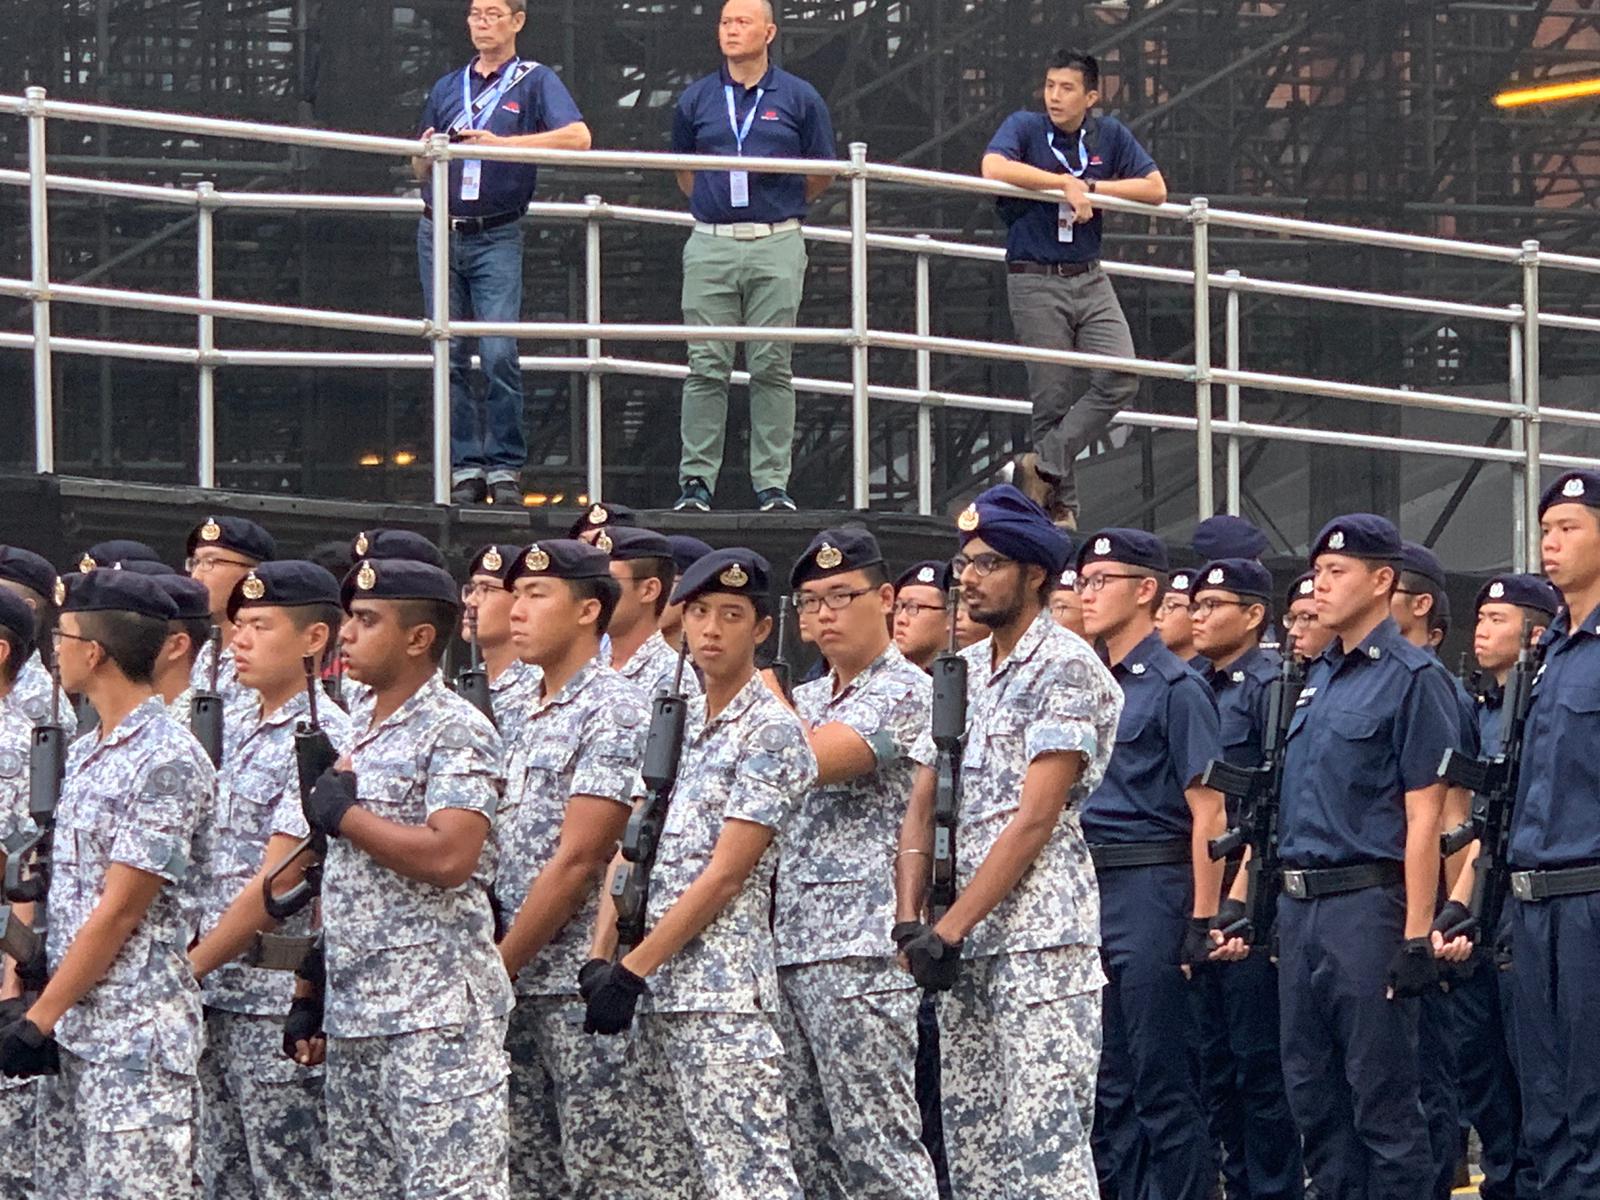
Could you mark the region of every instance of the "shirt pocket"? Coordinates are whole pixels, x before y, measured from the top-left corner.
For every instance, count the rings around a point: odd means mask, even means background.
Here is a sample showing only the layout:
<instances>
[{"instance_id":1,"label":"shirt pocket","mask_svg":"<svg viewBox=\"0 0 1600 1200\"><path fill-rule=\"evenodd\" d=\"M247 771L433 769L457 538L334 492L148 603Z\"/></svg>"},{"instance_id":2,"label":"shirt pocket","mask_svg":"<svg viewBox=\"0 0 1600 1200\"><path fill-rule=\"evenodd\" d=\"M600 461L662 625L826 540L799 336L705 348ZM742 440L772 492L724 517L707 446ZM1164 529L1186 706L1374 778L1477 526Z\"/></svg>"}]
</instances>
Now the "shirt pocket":
<instances>
[{"instance_id":1,"label":"shirt pocket","mask_svg":"<svg viewBox=\"0 0 1600 1200\"><path fill-rule=\"evenodd\" d=\"M1390 723L1385 717L1368 711L1345 709L1330 709L1319 715L1322 727L1321 748L1329 757L1327 761L1341 764L1348 780L1350 791L1367 797L1392 795L1400 785L1398 768L1393 749L1386 735Z\"/></svg>"}]
</instances>

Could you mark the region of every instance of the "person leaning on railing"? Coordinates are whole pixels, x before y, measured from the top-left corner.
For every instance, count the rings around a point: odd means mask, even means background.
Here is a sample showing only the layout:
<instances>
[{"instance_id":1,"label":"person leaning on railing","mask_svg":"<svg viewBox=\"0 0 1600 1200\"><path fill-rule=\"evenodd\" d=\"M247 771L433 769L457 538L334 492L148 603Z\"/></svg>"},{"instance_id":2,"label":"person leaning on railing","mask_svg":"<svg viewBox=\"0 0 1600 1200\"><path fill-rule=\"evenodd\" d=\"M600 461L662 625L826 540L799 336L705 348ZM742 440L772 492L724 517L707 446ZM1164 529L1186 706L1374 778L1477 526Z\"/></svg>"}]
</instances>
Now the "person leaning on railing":
<instances>
[{"instance_id":1,"label":"person leaning on railing","mask_svg":"<svg viewBox=\"0 0 1600 1200\"><path fill-rule=\"evenodd\" d=\"M455 141L472 144L587 150L592 138L573 99L553 69L517 55L516 36L526 22L526 0L473 0L467 16L469 33L477 54L465 68L448 73L433 86L418 123L424 141L443 130ZM450 162L450 318L513 322L519 320L522 289L522 233L518 223L534 193L538 167L527 163L454 159ZM471 347L468 339L452 338L450 351L452 502L522 505L520 474L528 456L522 422L524 399L515 338L480 338L477 345L488 387L482 408L474 401L470 387ZM431 315L433 300L433 236L428 158L412 159L427 210L418 231L418 251L424 306Z\"/></svg>"},{"instance_id":2,"label":"person leaning on railing","mask_svg":"<svg viewBox=\"0 0 1600 1200\"><path fill-rule=\"evenodd\" d=\"M1001 198L996 204L1007 223L1008 299L1015 335L1023 346L1133 357L1132 336L1112 285L1100 266L1101 214L1091 206L1090 195L1098 194L1153 204L1166 201L1166 185L1153 159L1121 122L1090 113L1099 98L1099 65L1091 54L1058 49L1046 69L1043 90L1045 112L1019 111L1005 119L981 158L982 177L1053 194L1050 203ZM1029 362L1032 450L1016 462L1013 481L1065 528L1077 527L1078 500L1073 463L1079 453L1094 442L1137 391L1137 377L1110 370L1091 370L1088 389L1073 399L1070 367Z\"/></svg>"}]
</instances>

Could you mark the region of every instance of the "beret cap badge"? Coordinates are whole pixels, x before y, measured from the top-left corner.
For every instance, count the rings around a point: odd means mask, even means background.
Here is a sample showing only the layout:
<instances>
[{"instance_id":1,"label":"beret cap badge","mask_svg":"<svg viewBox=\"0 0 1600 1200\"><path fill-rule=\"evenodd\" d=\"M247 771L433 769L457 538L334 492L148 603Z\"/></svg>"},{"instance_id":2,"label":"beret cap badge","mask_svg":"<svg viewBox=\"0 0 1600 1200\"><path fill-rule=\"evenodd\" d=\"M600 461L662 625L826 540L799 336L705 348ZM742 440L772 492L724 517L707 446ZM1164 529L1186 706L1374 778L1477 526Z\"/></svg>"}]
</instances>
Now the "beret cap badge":
<instances>
[{"instance_id":1,"label":"beret cap badge","mask_svg":"<svg viewBox=\"0 0 1600 1200\"><path fill-rule=\"evenodd\" d=\"M503 558L497 549L491 546L483 555L481 559L481 565L484 570L492 573L496 573L502 570L504 565Z\"/></svg>"},{"instance_id":2,"label":"beret cap badge","mask_svg":"<svg viewBox=\"0 0 1600 1200\"><path fill-rule=\"evenodd\" d=\"M551 561L549 554L536 544L529 548L525 555L524 562L527 569L534 572L542 572L548 569Z\"/></svg>"},{"instance_id":3,"label":"beret cap badge","mask_svg":"<svg viewBox=\"0 0 1600 1200\"><path fill-rule=\"evenodd\" d=\"M958 516L957 523L958 529L964 532L972 532L978 528L980 521L978 510L975 506L969 506Z\"/></svg>"},{"instance_id":4,"label":"beret cap badge","mask_svg":"<svg viewBox=\"0 0 1600 1200\"><path fill-rule=\"evenodd\" d=\"M723 585L734 588L743 588L749 581L749 576L739 564L735 563L723 571L719 576L719 580Z\"/></svg>"},{"instance_id":5,"label":"beret cap badge","mask_svg":"<svg viewBox=\"0 0 1600 1200\"><path fill-rule=\"evenodd\" d=\"M200 540L208 542L214 542L220 539L222 532L221 527L214 517L209 517L199 531Z\"/></svg>"},{"instance_id":6,"label":"beret cap badge","mask_svg":"<svg viewBox=\"0 0 1600 1200\"><path fill-rule=\"evenodd\" d=\"M266 594L266 584L252 572L243 582L241 586L241 593L247 599L253 601L261 600Z\"/></svg>"},{"instance_id":7,"label":"beret cap badge","mask_svg":"<svg viewBox=\"0 0 1600 1200\"><path fill-rule=\"evenodd\" d=\"M377 578L376 571L371 562L367 561L362 563L356 578L356 585L359 590L370 591L376 586Z\"/></svg>"},{"instance_id":8,"label":"beret cap badge","mask_svg":"<svg viewBox=\"0 0 1600 1200\"><path fill-rule=\"evenodd\" d=\"M843 560L841 552L835 547L825 542L815 555L816 566L825 570L830 570L839 566Z\"/></svg>"}]
</instances>

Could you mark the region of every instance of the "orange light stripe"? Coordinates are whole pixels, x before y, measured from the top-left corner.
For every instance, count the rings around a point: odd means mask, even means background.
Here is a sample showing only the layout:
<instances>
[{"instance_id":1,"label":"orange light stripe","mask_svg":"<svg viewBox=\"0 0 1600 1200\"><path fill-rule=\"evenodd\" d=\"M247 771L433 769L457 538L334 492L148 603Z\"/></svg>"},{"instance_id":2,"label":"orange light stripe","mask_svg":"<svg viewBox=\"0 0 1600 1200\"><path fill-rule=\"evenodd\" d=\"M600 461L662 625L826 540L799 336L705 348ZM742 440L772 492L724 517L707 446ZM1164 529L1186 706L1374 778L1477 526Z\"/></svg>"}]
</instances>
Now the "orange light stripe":
<instances>
[{"instance_id":1,"label":"orange light stripe","mask_svg":"<svg viewBox=\"0 0 1600 1200\"><path fill-rule=\"evenodd\" d=\"M1496 107L1509 108L1548 103L1600 95L1600 78L1582 78L1525 88L1507 90L1494 95L1493 102Z\"/></svg>"}]
</instances>

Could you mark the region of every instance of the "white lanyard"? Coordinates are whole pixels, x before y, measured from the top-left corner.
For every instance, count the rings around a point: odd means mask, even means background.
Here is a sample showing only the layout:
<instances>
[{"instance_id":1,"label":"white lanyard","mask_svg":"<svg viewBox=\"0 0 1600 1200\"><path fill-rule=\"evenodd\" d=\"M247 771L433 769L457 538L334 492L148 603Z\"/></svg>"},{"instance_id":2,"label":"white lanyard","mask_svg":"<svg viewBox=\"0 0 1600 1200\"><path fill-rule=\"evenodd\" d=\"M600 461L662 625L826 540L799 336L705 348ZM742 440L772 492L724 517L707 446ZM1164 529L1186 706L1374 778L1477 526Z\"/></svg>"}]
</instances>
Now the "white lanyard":
<instances>
[{"instance_id":1,"label":"white lanyard","mask_svg":"<svg viewBox=\"0 0 1600 1200\"><path fill-rule=\"evenodd\" d=\"M514 57L504 69L500 80L490 93L480 96L475 107L471 93L472 63L464 69L462 79L463 104L461 113L452 125L452 129L464 128L478 130L485 128L506 93L521 80L523 74L518 71L520 59Z\"/></svg>"},{"instance_id":2,"label":"white lanyard","mask_svg":"<svg viewBox=\"0 0 1600 1200\"><path fill-rule=\"evenodd\" d=\"M737 108L732 85L725 85L725 96L730 126L736 143L736 154L741 157L744 142L752 128L764 94L764 88L757 88L754 101L741 129L737 117ZM749 173L743 169L728 172L730 207L743 208L750 206Z\"/></svg>"},{"instance_id":3,"label":"white lanyard","mask_svg":"<svg viewBox=\"0 0 1600 1200\"><path fill-rule=\"evenodd\" d=\"M1086 171L1089 164L1084 131L1081 125L1078 134L1078 151L1080 166L1076 171L1071 167L1063 151L1056 146L1055 141L1056 134L1053 128L1048 137L1048 144L1051 151L1067 172L1075 177L1081 178Z\"/></svg>"}]
</instances>

